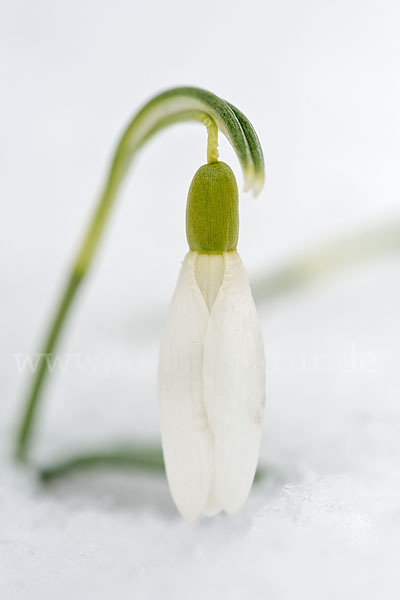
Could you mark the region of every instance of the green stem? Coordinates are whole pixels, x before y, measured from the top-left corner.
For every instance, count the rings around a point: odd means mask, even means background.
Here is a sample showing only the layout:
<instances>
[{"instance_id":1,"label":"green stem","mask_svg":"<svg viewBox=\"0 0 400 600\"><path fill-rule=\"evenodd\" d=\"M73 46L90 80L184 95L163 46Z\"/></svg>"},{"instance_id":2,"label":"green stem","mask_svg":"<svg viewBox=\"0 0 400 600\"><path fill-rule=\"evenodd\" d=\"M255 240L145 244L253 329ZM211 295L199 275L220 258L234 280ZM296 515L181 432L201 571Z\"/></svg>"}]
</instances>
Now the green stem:
<instances>
[{"instance_id":1,"label":"green stem","mask_svg":"<svg viewBox=\"0 0 400 600\"><path fill-rule=\"evenodd\" d=\"M27 458L41 398L41 392L47 376L48 357L52 355L79 286L91 264L121 184L134 157L140 148L156 133L166 126L180 121L195 120L205 124L209 133L208 150L208 160L213 163L218 157L218 128L223 132L231 143L240 161L247 187L259 190L260 183L264 176L261 146L256 138L248 132L254 131L244 115L237 117L235 112L227 103L210 92L196 88L185 87L166 91L152 99L137 113L124 132L115 152L107 180L98 205L73 265L69 278L45 340L39 365L34 375L17 431L16 444L16 455L19 460L26 460Z\"/></svg>"},{"instance_id":2,"label":"green stem","mask_svg":"<svg viewBox=\"0 0 400 600\"><path fill-rule=\"evenodd\" d=\"M218 146L218 128L214 120L207 115L206 115L202 123L206 126L208 135L207 154L207 161L209 164L218 162L219 157Z\"/></svg>"},{"instance_id":3,"label":"green stem","mask_svg":"<svg viewBox=\"0 0 400 600\"><path fill-rule=\"evenodd\" d=\"M67 283L60 303L47 338L44 345L44 350L41 355L37 370L34 377L26 403L24 412L22 416L17 434L16 453L16 457L20 460L25 459L28 444L32 433L32 429L40 396L41 389L47 374L47 366L46 357L51 356L52 354L65 319L76 292L82 278L73 272Z\"/></svg>"}]
</instances>

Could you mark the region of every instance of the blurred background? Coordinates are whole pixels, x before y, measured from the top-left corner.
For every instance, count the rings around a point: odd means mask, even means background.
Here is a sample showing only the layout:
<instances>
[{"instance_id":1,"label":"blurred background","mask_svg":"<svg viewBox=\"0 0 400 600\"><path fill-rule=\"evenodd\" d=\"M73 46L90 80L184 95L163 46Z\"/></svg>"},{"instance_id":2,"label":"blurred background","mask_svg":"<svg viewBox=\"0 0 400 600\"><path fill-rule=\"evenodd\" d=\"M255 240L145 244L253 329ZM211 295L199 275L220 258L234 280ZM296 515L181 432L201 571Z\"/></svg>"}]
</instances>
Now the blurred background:
<instances>
[{"instance_id":1,"label":"blurred background","mask_svg":"<svg viewBox=\"0 0 400 600\"><path fill-rule=\"evenodd\" d=\"M143 598L173 597L246 598L349 598L362 593L365 598L398 598L400 583L394 561L400 538L399 271L400 227L400 78L399 4L394 1L271 1L171 2L2 0L0 19L1 135L0 312L0 557L2 598L34 599L57 592L57 598L125 597L132 592ZM35 356L75 251L93 209L120 133L135 111L156 92L179 85L201 86L234 103L252 120L262 142L266 160L266 185L258 199L241 193L239 250L252 282L262 324L268 363L267 402L260 464L265 473L240 516L186 523L176 514L162 475L110 470L73 476L43 488L33 473L17 469L10 460L12 439L29 381L29 357ZM164 131L140 153L119 197L98 256L79 297L58 351L65 361L49 380L33 453L41 465L83 450L126 441L159 443L156 374L159 341L186 244L184 223L187 191L196 169L206 161L206 130L198 124L179 124ZM233 167L242 188L241 170L232 149L221 135L219 156Z\"/></svg>"}]
</instances>

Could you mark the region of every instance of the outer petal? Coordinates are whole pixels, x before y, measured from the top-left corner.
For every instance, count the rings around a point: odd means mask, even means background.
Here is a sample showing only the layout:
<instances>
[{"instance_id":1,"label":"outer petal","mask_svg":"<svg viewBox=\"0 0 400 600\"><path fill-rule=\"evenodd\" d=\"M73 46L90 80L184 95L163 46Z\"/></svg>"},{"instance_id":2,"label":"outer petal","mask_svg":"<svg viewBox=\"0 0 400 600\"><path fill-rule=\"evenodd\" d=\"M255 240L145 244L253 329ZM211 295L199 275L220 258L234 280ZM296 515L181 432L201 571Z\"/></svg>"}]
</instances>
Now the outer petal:
<instances>
[{"instance_id":1,"label":"outer petal","mask_svg":"<svg viewBox=\"0 0 400 600\"><path fill-rule=\"evenodd\" d=\"M210 315L204 299L195 280L194 267L197 253L189 252L185 257L170 308L165 331L161 344L158 377L161 431L164 456L168 481L173 498L179 510L185 518L194 519L199 515L206 504L210 489L213 465L213 441L204 407L203 394L202 366L205 335Z\"/></svg>"},{"instance_id":2,"label":"outer petal","mask_svg":"<svg viewBox=\"0 0 400 600\"><path fill-rule=\"evenodd\" d=\"M225 263L225 273L223 282L212 309L206 336L204 351L203 373L205 406L209 422L214 438L214 475L211 494L219 504L230 514L237 512L245 502L251 487L257 464L261 435L262 416L265 397L265 359L262 339L255 307L244 268L237 252L224 253Z\"/></svg>"}]
</instances>

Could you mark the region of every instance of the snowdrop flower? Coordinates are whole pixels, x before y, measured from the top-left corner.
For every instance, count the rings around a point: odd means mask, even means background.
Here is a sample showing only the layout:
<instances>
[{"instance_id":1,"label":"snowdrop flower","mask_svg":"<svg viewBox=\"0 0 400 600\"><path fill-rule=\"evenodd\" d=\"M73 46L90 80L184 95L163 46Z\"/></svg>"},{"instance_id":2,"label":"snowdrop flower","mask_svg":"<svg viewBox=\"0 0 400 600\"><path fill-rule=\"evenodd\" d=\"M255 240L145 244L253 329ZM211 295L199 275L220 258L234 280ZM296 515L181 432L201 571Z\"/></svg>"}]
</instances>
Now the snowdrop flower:
<instances>
[{"instance_id":1,"label":"snowdrop flower","mask_svg":"<svg viewBox=\"0 0 400 600\"><path fill-rule=\"evenodd\" d=\"M178 508L185 517L193 519L202 514L211 515L223 510L233 514L243 505L249 492L255 472L260 441L264 394L264 353L254 305L244 269L236 250L238 238L238 193L234 175L227 165L218 161L218 136L220 131L232 146L242 170L245 191L258 195L264 184L264 164L262 147L251 122L237 107L209 91L194 87L179 87L163 91L149 99L132 118L123 131L115 150L92 218L77 252L44 339L40 354L42 358L33 374L18 424L15 441L15 454L19 461L29 462L48 373L48 358L53 356L76 297L93 263L120 189L138 152L159 132L175 123L193 121L203 124L207 131L207 164L196 173L189 191L187 210L187 236L190 250L184 260L169 315L161 347L159 366L159 394L164 464L158 452L135 446L128 453L103 452L79 456L44 471L46 479L71 470L74 466L128 461L132 466L165 465L172 494Z\"/></svg>"},{"instance_id":2,"label":"snowdrop flower","mask_svg":"<svg viewBox=\"0 0 400 600\"><path fill-rule=\"evenodd\" d=\"M160 351L158 379L162 442L168 482L176 506L186 519L195 519L201 514L211 516L223 510L230 514L236 513L245 503L253 481L259 453L265 392L265 362L263 344L255 307L245 270L236 249L238 238L238 193L234 174L226 163L216 162L201 167L195 175L189 191L187 209L187 236L190 249L184 259L169 313Z\"/></svg>"}]
</instances>

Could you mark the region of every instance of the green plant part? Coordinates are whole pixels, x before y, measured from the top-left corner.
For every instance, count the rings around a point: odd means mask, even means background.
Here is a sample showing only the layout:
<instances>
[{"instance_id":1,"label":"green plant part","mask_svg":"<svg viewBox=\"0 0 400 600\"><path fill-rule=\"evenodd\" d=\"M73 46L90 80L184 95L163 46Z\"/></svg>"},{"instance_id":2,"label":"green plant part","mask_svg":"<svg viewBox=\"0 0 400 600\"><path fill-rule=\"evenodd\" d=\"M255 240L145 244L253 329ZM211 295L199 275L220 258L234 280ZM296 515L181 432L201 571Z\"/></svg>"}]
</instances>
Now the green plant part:
<instances>
[{"instance_id":1,"label":"green plant part","mask_svg":"<svg viewBox=\"0 0 400 600\"><path fill-rule=\"evenodd\" d=\"M186 215L186 230L188 243L191 250L209 254L217 254L237 249L239 226L238 203L238 190L235 177L229 166L221 161L215 163L203 165L196 173L192 181L188 195Z\"/></svg>"}]
</instances>

